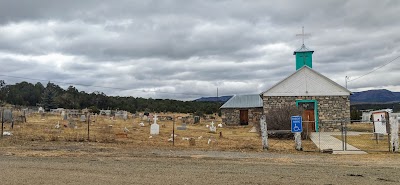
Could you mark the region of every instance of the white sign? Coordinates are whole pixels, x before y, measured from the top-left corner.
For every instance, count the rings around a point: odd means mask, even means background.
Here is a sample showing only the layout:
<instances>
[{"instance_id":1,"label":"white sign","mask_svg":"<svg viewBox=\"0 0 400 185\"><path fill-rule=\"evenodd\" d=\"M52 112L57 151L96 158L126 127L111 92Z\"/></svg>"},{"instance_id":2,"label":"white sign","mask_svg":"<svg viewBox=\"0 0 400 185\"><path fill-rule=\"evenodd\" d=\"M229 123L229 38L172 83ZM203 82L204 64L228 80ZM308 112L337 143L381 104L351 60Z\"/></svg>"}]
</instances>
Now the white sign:
<instances>
[{"instance_id":1,"label":"white sign","mask_svg":"<svg viewBox=\"0 0 400 185\"><path fill-rule=\"evenodd\" d=\"M374 129L374 133L385 134L387 133L386 126L387 122L386 117L386 112L376 112L372 114L373 116Z\"/></svg>"}]
</instances>

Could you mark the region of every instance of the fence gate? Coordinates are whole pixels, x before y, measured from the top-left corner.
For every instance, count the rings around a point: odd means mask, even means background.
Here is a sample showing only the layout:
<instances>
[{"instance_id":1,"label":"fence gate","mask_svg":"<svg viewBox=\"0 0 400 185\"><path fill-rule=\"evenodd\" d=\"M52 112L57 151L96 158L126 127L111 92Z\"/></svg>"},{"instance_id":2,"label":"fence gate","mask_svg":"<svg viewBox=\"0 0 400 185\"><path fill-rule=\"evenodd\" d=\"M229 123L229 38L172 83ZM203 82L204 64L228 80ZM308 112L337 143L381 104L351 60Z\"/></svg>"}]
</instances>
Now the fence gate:
<instances>
[{"instance_id":1,"label":"fence gate","mask_svg":"<svg viewBox=\"0 0 400 185\"><path fill-rule=\"evenodd\" d=\"M360 150L367 152L386 152L390 151L390 132L385 130L385 133L376 133L375 130L374 123L370 122L350 121L352 122L345 122L344 124L345 146L345 150L351 151L355 151ZM385 121L380 122L382 123L375 123L375 125L378 124L389 125L389 123Z\"/></svg>"},{"instance_id":2,"label":"fence gate","mask_svg":"<svg viewBox=\"0 0 400 185\"><path fill-rule=\"evenodd\" d=\"M321 152L322 150L345 151L362 151L371 153L376 152L386 152L390 151L390 134L378 134L374 133L374 124L371 122L350 121L346 120L320 120L320 123L318 127L320 132L316 132L310 133L309 137L317 146ZM387 122L383 122L384 125Z\"/></svg>"}]
</instances>

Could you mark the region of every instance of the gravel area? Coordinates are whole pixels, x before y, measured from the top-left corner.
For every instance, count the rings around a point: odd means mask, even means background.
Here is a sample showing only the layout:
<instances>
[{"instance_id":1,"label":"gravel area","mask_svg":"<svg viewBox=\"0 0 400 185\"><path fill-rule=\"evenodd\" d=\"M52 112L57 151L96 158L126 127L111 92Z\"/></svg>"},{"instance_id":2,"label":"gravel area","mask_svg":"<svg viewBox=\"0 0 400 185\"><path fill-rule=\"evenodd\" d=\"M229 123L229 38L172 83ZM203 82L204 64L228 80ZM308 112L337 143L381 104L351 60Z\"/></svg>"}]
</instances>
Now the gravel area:
<instances>
[{"instance_id":1,"label":"gravel area","mask_svg":"<svg viewBox=\"0 0 400 185\"><path fill-rule=\"evenodd\" d=\"M308 153L289 154L261 152L231 152L209 151L165 150L158 149L144 150L138 150L102 151L96 151L90 154L80 155L66 155L43 157L48 150L42 151L43 155L36 155L36 157L5 152L3 147L0 151L1 184L88 184L210 184L400 184L400 158L398 154L373 155L336 155Z\"/></svg>"}]
</instances>

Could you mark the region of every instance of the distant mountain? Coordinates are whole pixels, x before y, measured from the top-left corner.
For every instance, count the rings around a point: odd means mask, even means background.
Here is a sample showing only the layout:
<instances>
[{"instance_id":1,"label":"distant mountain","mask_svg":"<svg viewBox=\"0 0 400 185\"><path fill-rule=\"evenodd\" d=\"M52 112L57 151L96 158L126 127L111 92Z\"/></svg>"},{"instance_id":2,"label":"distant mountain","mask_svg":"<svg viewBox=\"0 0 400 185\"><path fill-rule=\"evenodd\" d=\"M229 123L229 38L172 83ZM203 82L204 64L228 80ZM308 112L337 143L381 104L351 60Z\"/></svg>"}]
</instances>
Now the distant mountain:
<instances>
[{"instance_id":1,"label":"distant mountain","mask_svg":"<svg viewBox=\"0 0 400 185\"><path fill-rule=\"evenodd\" d=\"M197 99L193 101L206 102L222 102L224 103L229 100L232 96L223 96L219 97L202 97L198 99Z\"/></svg>"},{"instance_id":2,"label":"distant mountain","mask_svg":"<svg viewBox=\"0 0 400 185\"><path fill-rule=\"evenodd\" d=\"M381 90L371 90L359 92L355 92L350 96L350 100L351 104L363 104L368 103L372 104L385 103L389 103L400 102L400 92L392 92L388 90L384 89L379 89Z\"/></svg>"}]
</instances>

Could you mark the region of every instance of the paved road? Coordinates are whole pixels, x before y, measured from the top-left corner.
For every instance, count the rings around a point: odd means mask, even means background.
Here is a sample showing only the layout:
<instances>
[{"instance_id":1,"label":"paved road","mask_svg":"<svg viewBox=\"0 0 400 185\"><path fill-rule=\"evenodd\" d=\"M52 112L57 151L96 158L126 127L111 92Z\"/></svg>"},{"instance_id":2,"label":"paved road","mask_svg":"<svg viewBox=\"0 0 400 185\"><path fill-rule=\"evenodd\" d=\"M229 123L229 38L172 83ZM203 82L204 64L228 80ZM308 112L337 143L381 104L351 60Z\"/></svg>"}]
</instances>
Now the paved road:
<instances>
[{"instance_id":1,"label":"paved road","mask_svg":"<svg viewBox=\"0 0 400 185\"><path fill-rule=\"evenodd\" d=\"M202 184L327 184L400 184L400 171L398 165L381 164L377 165L362 162L346 163L333 163L338 158L331 158L331 155L321 155L312 160L312 155L294 155L278 158L275 154L270 159L267 155L262 158L216 158L212 157L202 158L197 155L193 157L182 157L164 156L159 153L157 155L142 157L98 157L94 156L88 157L33 157L11 156L0 156L0 184L4 185L13 184L27 184L31 185L38 184L83 184L87 185L96 184ZM296 156L303 160L296 161ZM325 158L332 162L325 163ZM206 153L200 156L208 155Z\"/></svg>"}]
</instances>

